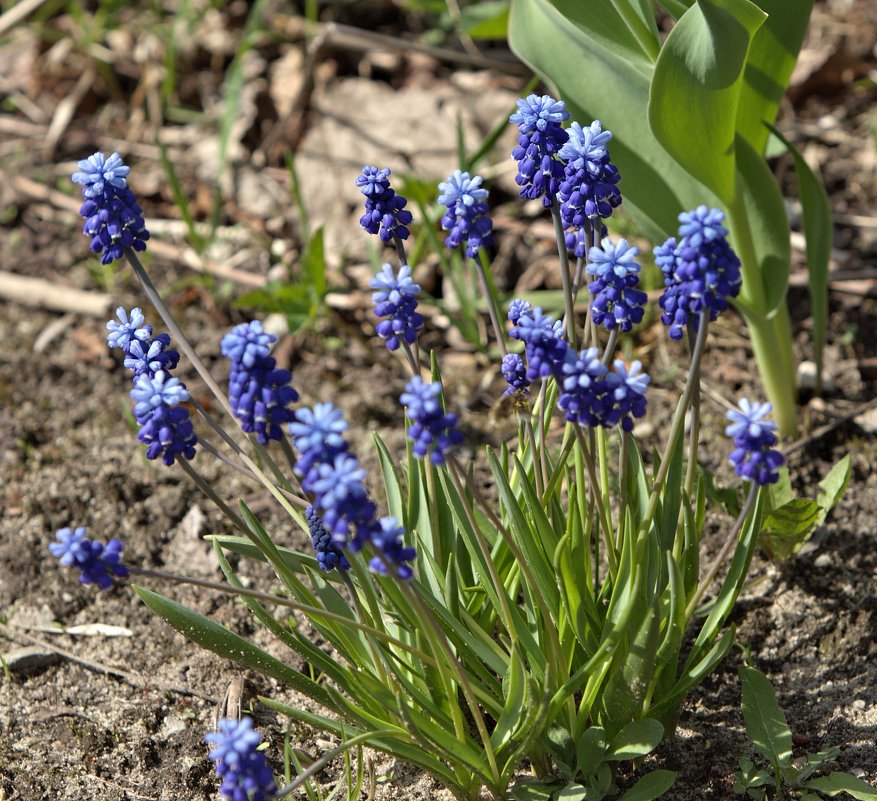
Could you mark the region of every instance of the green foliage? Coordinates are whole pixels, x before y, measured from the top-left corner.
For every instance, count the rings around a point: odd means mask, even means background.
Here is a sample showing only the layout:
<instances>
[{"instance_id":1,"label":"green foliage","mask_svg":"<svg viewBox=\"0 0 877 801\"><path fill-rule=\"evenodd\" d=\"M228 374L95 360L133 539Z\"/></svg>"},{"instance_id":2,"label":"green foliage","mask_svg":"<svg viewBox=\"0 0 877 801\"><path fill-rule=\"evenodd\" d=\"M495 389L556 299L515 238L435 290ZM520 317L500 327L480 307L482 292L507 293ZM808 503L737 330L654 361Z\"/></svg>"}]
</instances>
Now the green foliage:
<instances>
[{"instance_id":1,"label":"green foliage","mask_svg":"<svg viewBox=\"0 0 877 801\"><path fill-rule=\"evenodd\" d=\"M786 296L790 260L789 230L780 192L764 160L769 134L797 57L813 2L792 0L705 0L663 3L677 23L662 43L650 5L642 0L599 0L586 4L568 0L513 0L508 36L513 49L556 89L580 123L599 118L613 133L612 156L624 179L624 206L654 238L674 234L679 212L704 204L725 208L733 242L743 264L743 288L737 305L748 322L762 378L784 434L794 434L797 428L794 404L794 369ZM820 182L794 153L801 187L814 309L814 350L820 366L825 329L827 252L830 247L830 215Z\"/></svg>"},{"instance_id":2,"label":"green foliage","mask_svg":"<svg viewBox=\"0 0 877 801\"><path fill-rule=\"evenodd\" d=\"M328 289L326 279L326 269L323 227L318 227L312 234L302 254L297 282L270 281L263 288L244 294L234 304L240 308L254 308L266 313L281 313L287 318L289 332L294 335L314 324L325 315L325 299Z\"/></svg>"},{"instance_id":3,"label":"green foliage","mask_svg":"<svg viewBox=\"0 0 877 801\"><path fill-rule=\"evenodd\" d=\"M877 789L851 774L833 772L826 776L811 778L816 771L821 771L836 758L839 752L837 748L831 748L797 759L793 757L792 734L784 714L777 703L774 689L764 674L752 667L741 666L738 671L742 687L742 708L748 735L768 767L758 768L749 757L741 757L734 787L734 793L759 801L769 798L791 798L807 801L847 794L861 801L876 801Z\"/></svg>"},{"instance_id":4,"label":"green foliage","mask_svg":"<svg viewBox=\"0 0 877 801\"><path fill-rule=\"evenodd\" d=\"M850 454L846 454L819 484L819 492L816 500L793 498L787 469L782 469L780 482L770 490L772 509L765 517L760 534L760 545L771 558L782 561L788 558L798 551L818 527L823 524L830 510L839 503L849 483L851 464Z\"/></svg>"}]
</instances>

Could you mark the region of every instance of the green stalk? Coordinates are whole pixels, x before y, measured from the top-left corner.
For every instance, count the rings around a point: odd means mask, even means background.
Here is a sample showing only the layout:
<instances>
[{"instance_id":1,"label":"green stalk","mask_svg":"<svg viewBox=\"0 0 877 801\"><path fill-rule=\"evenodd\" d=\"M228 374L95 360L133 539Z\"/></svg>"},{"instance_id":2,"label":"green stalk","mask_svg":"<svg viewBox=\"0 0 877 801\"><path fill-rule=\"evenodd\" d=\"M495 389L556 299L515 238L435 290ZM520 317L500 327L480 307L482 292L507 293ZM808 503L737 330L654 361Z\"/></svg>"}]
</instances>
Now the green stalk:
<instances>
[{"instance_id":1,"label":"green stalk","mask_svg":"<svg viewBox=\"0 0 877 801\"><path fill-rule=\"evenodd\" d=\"M551 206L551 212L560 260L565 310L564 321L567 338L572 347L577 351L578 347L575 331L574 304L573 300L572 279L570 272L569 260L565 240L564 230L559 208L556 202Z\"/></svg>"},{"instance_id":2,"label":"green stalk","mask_svg":"<svg viewBox=\"0 0 877 801\"><path fill-rule=\"evenodd\" d=\"M740 196L729 209L729 225L735 246L742 263L743 284L741 290L739 307L747 322L754 353L766 394L773 407L774 416L782 434L792 437L797 436L798 428L795 383L795 363L792 347L791 325L785 298L773 318L767 318L765 290L746 212Z\"/></svg>"}]
</instances>

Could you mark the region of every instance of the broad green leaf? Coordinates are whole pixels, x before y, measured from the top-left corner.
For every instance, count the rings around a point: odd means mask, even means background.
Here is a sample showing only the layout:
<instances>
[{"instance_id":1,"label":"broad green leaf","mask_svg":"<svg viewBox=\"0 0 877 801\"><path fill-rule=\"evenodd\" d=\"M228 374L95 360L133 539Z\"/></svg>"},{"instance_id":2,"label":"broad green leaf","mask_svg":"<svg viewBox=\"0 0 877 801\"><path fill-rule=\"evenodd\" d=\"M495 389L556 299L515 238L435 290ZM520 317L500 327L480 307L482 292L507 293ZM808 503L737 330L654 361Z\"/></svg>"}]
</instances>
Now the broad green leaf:
<instances>
[{"instance_id":1,"label":"broad green leaf","mask_svg":"<svg viewBox=\"0 0 877 801\"><path fill-rule=\"evenodd\" d=\"M763 301L756 296L755 289L745 279L739 298L765 316L772 317L785 300L790 268L790 250L789 227L782 196L773 174L765 161L746 140L739 136L736 141L738 188L742 208L731 208L729 219L733 246L744 262L750 250L747 243L739 242L739 236L748 236L754 251L755 269L760 276L764 295Z\"/></svg>"},{"instance_id":2,"label":"broad green leaf","mask_svg":"<svg viewBox=\"0 0 877 801\"><path fill-rule=\"evenodd\" d=\"M516 650L513 650L510 661L509 669L503 680L503 692L505 696L505 706L490 738L493 748L498 749L506 743L523 717L524 709L526 683L525 666Z\"/></svg>"},{"instance_id":3,"label":"broad green leaf","mask_svg":"<svg viewBox=\"0 0 877 801\"><path fill-rule=\"evenodd\" d=\"M647 113L651 64L610 43L600 42L589 25L598 24L603 15L592 13L593 4L572 1L554 3L549 0L512 0L508 41L516 54L555 87L558 96L566 101L573 118L584 125L597 118L614 134L609 150L623 177L624 207L637 221L647 234L658 240L676 231L678 213L701 203L716 205L715 197L674 160L650 132Z\"/></svg>"},{"instance_id":4,"label":"broad green leaf","mask_svg":"<svg viewBox=\"0 0 877 801\"><path fill-rule=\"evenodd\" d=\"M767 14L767 19L754 36L749 52L744 74L744 82L740 96L736 122L737 130L759 154L764 154L769 132L763 123L772 124L776 118L781 100L785 93L801 47L813 4L812 0L756 0L756 4Z\"/></svg>"},{"instance_id":5,"label":"broad green leaf","mask_svg":"<svg viewBox=\"0 0 877 801\"><path fill-rule=\"evenodd\" d=\"M658 5L662 6L674 19L678 19L693 4L694 0L658 0Z\"/></svg>"},{"instance_id":6,"label":"broad green leaf","mask_svg":"<svg viewBox=\"0 0 877 801\"><path fill-rule=\"evenodd\" d=\"M831 209L825 187L798 150L772 126L771 131L786 147L793 158L798 182L798 191L802 207L808 271L808 287L811 303L811 314L813 321L813 346L818 378L821 382L823 362L823 350L827 327L828 309L828 275L830 254L833 236Z\"/></svg>"},{"instance_id":7,"label":"broad green leaf","mask_svg":"<svg viewBox=\"0 0 877 801\"><path fill-rule=\"evenodd\" d=\"M619 801L652 801L660 797L670 789L675 781L676 773L668 770L655 770L641 777L632 788L625 792Z\"/></svg>"},{"instance_id":8,"label":"broad green leaf","mask_svg":"<svg viewBox=\"0 0 877 801\"><path fill-rule=\"evenodd\" d=\"M773 511L765 517L760 535L760 544L772 558L782 562L797 551L811 535L823 515L823 509L815 502L808 499L795 499Z\"/></svg>"},{"instance_id":9,"label":"broad green leaf","mask_svg":"<svg viewBox=\"0 0 877 801\"><path fill-rule=\"evenodd\" d=\"M659 40L653 17L650 22L646 20L641 8L633 10L631 0L624 0L620 3L612 0L592 0L587 5L573 0L550 0L551 4L571 23L595 43L629 59L647 64L654 64L659 48Z\"/></svg>"},{"instance_id":10,"label":"broad green leaf","mask_svg":"<svg viewBox=\"0 0 877 801\"><path fill-rule=\"evenodd\" d=\"M463 7L461 17L462 28L472 39L505 39L508 24L509 0L482 0L478 4Z\"/></svg>"},{"instance_id":11,"label":"broad green leaf","mask_svg":"<svg viewBox=\"0 0 877 801\"><path fill-rule=\"evenodd\" d=\"M850 774L835 772L827 776L814 779L806 783L806 787L825 794L831 797L835 797L841 793L847 793L860 801L877 801L877 788Z\"/></svg>"},{"instance_id":12,"label":"broad green leaf","mask_svg":"<svg viewBox=\"0 0 877 801\"><path fill-rule=\"evenodd\" d=\"M851 469L851 457L849 453L832 467L829 473L819 484L819 492L817 498L817 504L823 509L823 513L817 525L821 525L830 510L834 508L844 495L850 479Z\"/></svg>"},{"instance_id":13,"label":"broad green leaf","mask_svg":"<svg viewBox=\"0 0 877 801\"><path fill-rule=\"evenodd\" d=\"M579 738L575 745L577 768L585 777L590 777L596 774L597 767L604 762L608 745L605 731L602 727L590 726Z\"/></svg>"},{"instance_id":14,"label":"broad green leaf","mask_svg":"<svg viewBox=\"0 0 877 801\"><path fill-rule=\"evenodd\" d=\"M679 20L665 41L655 66L649 102L649 120L652 131L668 152L696 178L710 189L728 206L735 199L735 124L746 59L753 36L767 16L748 0L699 0Z\"/></svg>"},{"instance_id":15,"label":"broad green leaf","mask_svg":"<svg viewBox=\"0 0 877 801\"><path fill-rule=\"evenodd\" d=\"M174 628L197 644L223 657L239 663L259 673L274 678L311 698L328 709L338 711L333 699L324 688L300 672L285 664L248 641L231 632L221 625L161 595L134 584L134 590L147 605Z\"/></svg>"},{"instance_id":16,"label":"broad green leaf","mask_svg":"<svg viewBox=\"0 0 877 801\"><path fill-rule=\"evenodd\" d=\"M510 794L512 801L549 801L558 790L558 783L541 782L536 780L523 779L515 784L511 789Z\"/></svg>"},{"instance_id":17,"label":"broad green leaf","mask_svg":"<svg viewBox=\"0 0 877 801\"><path fill-rule=\"evenodd\" d=\"M664 734L664 726L658 721L651 718L644 718L627 724L611 741L607 758L614 761L619 761L636 759L649 753L660 744Z\"/></svg>"},{"instance_id":18,"label":"broad green leaf","mask_svg":"<svg viewBox=\"0 0 877 801\"><path fill-rule=\"evenodd\" d=\"M587 801L588 797L588 789L582 785L577 783L571 783L562 789L553 797L554 801Z\"/></svg>"},{"instance_id":19,"label":"broad green leaf","mask_svg":"<svg viewBox=\"0 0 877 801\"><path fill-rule=\"evenodd\" d=\"M792 754L792 735L782 710L778 706L774 690L766 676L755 668L741 666L738 671L742 686L742 710L746 724L747 732L758 750L774 767L775 774L780 774L781 769L791 764Z\"/></svg>"},{"instance_id":20,"label":"broad green leaf","mask_svg":"<svg viewBox=\"0 0 877 801\"><path fill-rule=\"evenodd\" d=\"M762 491L767 493L767 500L765 511L769 512L786 504L794 499L794 494L791 485L791 479L788 467L784 466L779 469L779 480L773 484L767 485Z\"/></svg>"}]
</instances>

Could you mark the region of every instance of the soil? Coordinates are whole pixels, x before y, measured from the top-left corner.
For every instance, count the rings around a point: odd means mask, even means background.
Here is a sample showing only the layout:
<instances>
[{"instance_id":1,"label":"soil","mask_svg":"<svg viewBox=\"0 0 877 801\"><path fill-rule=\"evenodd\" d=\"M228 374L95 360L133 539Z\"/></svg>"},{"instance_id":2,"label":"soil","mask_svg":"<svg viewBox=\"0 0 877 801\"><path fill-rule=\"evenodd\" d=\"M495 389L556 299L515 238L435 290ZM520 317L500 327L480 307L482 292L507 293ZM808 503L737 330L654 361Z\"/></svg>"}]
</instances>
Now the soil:
<instances>
[{"instance_id":1,"label":"soil","mask_svg":"<svg viewBox=\"0 0 877 801\"><path fill-rule=\"evenodd\" d=\"M333 289L328 313L308 332L282 338L277 354L306 402L331 398L350 420L355 450L373 474L371 433L379 430L395 453L404 445L395 410L405 371L373 337L365 287L370 271L366 237L358 228L352 177L363 163L400 164L399 170L441 178L455 167L454 134L458 109L471 142L487 133L524 84L503 71L451 68L441 60L376 49L321 51L299 92L275 76L300 75L303 47L260 40L248 56L244 96L223 186L221 243L200 262L187 248L152 136L156 125L146 77L155 58L155 30L123 18L107 41L123 94L98 70L49 149L35 147L49 132L52 113L91 62L73 18L58 12L45 21L20 24L2 47L23 55L28 69L3 71L4 91L19 90L35 109L2 116L20 124L10 141L0 237L0 269L48 281L55 300L79 289L114 306L142 306L158 329L159 322L127 269L99 270L81 235L65 177L73 160L96 148L129 152L137 168L132 178L155 234L170 250L150 246L150 269L195 346L220 379L226 376L217 343L229 325L250 317L231 302L251 286L193 271L220 262L249 276L282 275L300 256L302 220L289 201L288 178L267 144L278 125L293 144L311 224L325 223ZM128 409L126 372L105 348L103 324L110 315L47 311L47 295L36 306L0 299L0 652L10 668L0 686L0 801L217 799L217 787L202 739L228 686L243 675L237 667L188 643L154 616L125 585L106 592L81 586L47 554L54 531L67 525L86 525L95 536L122 539L130 563L218 580L221 574L205 535L226 530L225 522L181 472L145 460ZM822 398L802 397L808 437L788 455L796 491L813 496L818 482L846 452L852 456L852 480L843 500L801 553L779 566L760 555L733 618L739 645L685 702L675 739L661 746L646 765L679 771L668 801L730 799L738 758L754 754L744 730L736 671L744 656L770 677L796 737L795 756L837 745L837 768L877 783L877 524L876 422L851 412L874 397L877 331L875 292L877 171L873 136L877 56L867 2L819 3L781 127L822 170L838 222L827 356L832 387ZM200 16L181 58L179 97L205 107L206 122L161 127L198 220L207 220L216 170L218 65L228 66L247 4ZM503 435L489 424L489 408L501 385L498 370L465 345L443 313L428 315L428 345L440 350L452 404L463 412L467 454ZM744 326L731 312L713 330L705 376L703 463L729 483L719 398L759 392ZM546 285L530 254L549 253L550 227L536 222L523 240L503 140L495 153L494 196L508 204L497 212L499 280L507 291ZM655 325L641 332L635 346L656 379L644 439L657 442L677 388L682 351ZM289 658L238 602L186 586L148 584L225 625L283 658ZM280 543L306 549L307 541L258 490L201 454L195 463L225 498L244 497ZM430 778L374 753L378 800L451 799ZM247 672L245 698L270 744L272 764L282 771L282 743L289 724L254 700L259 694L297 704L295 694L269 679ZM800 279L790 295L799 358L811 360L809 303ZM291 745L314 758L331 740L302 726L291 727ZM425 287L453 302L428 258L417 274ZM717 551L727 519L712 516L705 537L705 551ZM205 406L210 393L183 364L178 372ZM371 17L341 19L361 26L386 21L387 6L377 1ZM38 35L43 30L71 43L67 60ZM409 119L405 124L374 111L392 101ZM246 563L243 575L264 588L270 574ZM271 24L291 34L295 21L274 10ZM327 786L341 771L336 763L319 777ZM76 626L91 626L91 633L63 633ZM788 166L781 159L776 168L787 182Z\"/></svg>"}]
</instances>

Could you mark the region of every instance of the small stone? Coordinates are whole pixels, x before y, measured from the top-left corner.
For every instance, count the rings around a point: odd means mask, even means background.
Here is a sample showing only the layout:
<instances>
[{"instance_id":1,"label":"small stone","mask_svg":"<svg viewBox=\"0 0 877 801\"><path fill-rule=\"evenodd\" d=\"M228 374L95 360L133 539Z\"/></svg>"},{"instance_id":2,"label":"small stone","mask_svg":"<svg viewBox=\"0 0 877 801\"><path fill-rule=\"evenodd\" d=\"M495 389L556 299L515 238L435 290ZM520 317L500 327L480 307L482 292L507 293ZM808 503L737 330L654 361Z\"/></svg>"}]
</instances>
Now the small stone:
<instances>
[{"instance_id":1,"label":"small stone","mask_svg":"<svg viewBox=\"0 0 877 801\"><path fill-rule=\"evenodd\" d=\"M797 383L800 388L813 391L817 389L817 366L815 362L806 360L800 362L797 368ZM822 381L822 389L830 392L833 388L833 381L823 368Z\"/></svg>"},{"instance_id":2,"label":"small stone","mask_svg":"<svg viewBox=\"0 0 877 801\"><path fill-rule=\"evenodd\" d=\"M857 710L863 710L866 708L866 704L865 700L861 699L855 699L852 704L853 708Z\"/></svg>"},{"instance_id":3,"label":"small stone","mask_svg":"<svg viewBox=\"0 0 877 801\"><path fill-rule=\"evenodd\" d=\"M826 568L832 566L832 560L830 554L822 554L814 560L814 566L818 568Z\"/></svg>"}]
</instances>

